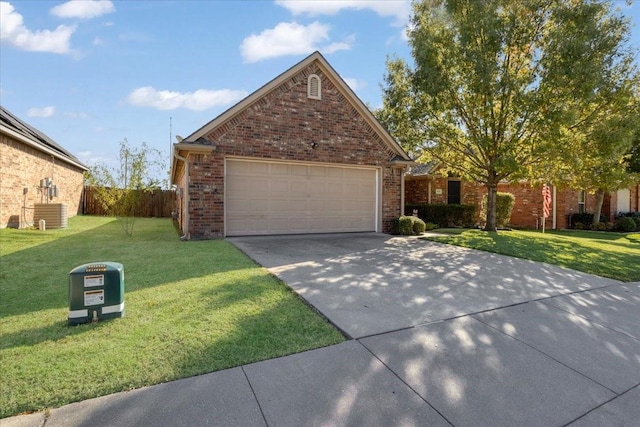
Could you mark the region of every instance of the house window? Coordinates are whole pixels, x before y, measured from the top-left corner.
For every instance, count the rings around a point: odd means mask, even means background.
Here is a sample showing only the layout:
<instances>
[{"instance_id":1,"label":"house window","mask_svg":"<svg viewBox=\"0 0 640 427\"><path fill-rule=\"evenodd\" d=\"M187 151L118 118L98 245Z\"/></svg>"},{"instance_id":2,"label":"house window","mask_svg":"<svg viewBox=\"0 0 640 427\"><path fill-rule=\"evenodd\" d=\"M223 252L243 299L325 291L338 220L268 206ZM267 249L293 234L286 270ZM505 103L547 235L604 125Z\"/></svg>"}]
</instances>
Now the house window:
<instances>
[{"instance_id":1,"label":"house window","mask_svg":"<svg viewBox=\"0 0 640 427\"><path fill-rule=\"evenodd\" d=\"M581 213L585 213L585 209L586 191L581 189L578 193L578 213L583 214Z\"/></svg>"},{"instance_id":2,"label":"house window","mask_svg":"<svg viewBox=\"0 0 640 427\"><path fill-rule=\"evenodd\" d=\"M321 100L321 80L319 76L315 74L313 74L308 77L308 84L307 88L308 92L308 98L312 99L316 99Z\"/></svg>"},{"instance_id":3,"label":"house window","mask_svg":"<svg viewBox=\"0 0 640 427\"><path fill-rule=\"evenodd\" d=\"M447 204L461 204L461 181L457 180L449 180L447 186Z\"/></svg>"}]
</instances>

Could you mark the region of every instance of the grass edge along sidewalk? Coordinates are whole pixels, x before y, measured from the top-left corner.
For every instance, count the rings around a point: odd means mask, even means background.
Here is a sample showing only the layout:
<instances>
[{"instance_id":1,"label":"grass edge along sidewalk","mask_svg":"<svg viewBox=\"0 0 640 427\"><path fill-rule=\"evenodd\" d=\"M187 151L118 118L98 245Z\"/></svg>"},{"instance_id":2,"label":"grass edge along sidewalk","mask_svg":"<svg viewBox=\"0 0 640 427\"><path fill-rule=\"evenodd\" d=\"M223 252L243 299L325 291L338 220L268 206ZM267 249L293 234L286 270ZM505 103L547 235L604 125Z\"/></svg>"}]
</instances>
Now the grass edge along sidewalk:
<instances>
[{"instance_id":1,"label":"grass edge along sidewalk","mask_svg":"<svg viewBox=\"0 0 640 427\"><path fill-rule=\"evenodd\" d=\"M478 230L450 229L433 230L436 235L424 236L425 240L456 245L535 261L544 262L600 276L627 282L640 281L640 233L620 233L564 230L547 232L514 230L510 231L486 232Z\"/></svg>"},{"instance_id":2,"label":"grass edge along sidewalk","mask_svg":"<svg viewBox=\"0 0 640 427\"><path fill-rule=\"evenodd\" d=\"M197 375L338 343L344 340L343 336L310 308L289 288L226 241L181 242L169 219L137 219L134 237L126 237L117 221L102 217L74 217L69 220L69 228L60 230L0 230L0 366L0 418L44 409L112 393ZM125 317L74 327L67 326L69 271L78 265L101 261L121 262L125 270Z\"/></svg>"}]
</instances>

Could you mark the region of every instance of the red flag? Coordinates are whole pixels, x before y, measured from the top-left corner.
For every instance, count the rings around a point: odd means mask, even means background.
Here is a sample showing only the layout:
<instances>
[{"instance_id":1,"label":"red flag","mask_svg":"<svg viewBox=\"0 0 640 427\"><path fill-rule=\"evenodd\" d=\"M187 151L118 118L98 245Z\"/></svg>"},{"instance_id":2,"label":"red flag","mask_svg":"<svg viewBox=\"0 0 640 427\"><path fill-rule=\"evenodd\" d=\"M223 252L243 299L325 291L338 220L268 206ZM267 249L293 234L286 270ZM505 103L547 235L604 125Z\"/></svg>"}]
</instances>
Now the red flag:
<instances>
[{"instance_id":1,"label":"red flag","mask_svg":"<svg viewBox=\"0 0 640 427\"><path fill-rule=\"evenodd\" d=\"M552 199L550 187L546 184L544 184L542 188L543 202L543 217L547 219L550 215L550 210Z\"/></svg>"}]
</instances>

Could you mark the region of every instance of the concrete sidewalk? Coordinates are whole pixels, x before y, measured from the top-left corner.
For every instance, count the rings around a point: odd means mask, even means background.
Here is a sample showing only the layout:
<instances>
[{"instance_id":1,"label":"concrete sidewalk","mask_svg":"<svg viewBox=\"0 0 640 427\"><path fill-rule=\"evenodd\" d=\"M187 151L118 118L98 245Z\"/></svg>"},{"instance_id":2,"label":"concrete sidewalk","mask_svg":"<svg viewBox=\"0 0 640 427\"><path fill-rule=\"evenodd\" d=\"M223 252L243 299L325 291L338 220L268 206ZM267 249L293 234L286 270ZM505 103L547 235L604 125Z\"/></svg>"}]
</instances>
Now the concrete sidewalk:
<instances>
[{"instance_id":1,"label":"concrete sidewalk","mask_svg":"<svg viewBox=\"0 0 640 427\"><path fill-rule=\"evenodd\" d=\"M251 256L292 279L306 299L325 308L322 313L358 338L338 345L191 378L75 403L43 413L0 420L1 426L209 426L561 426L638 426L640 407L640 283L625 284L542 264L522 262L415 240L399 241L377 235L357 235L333 238L306 238L315 249L313 260L303 255L302 239L288 238L270 245L261 238L239 245ZM379 318L364 309L356 311L362 316L342 313L374 302ZM390 263L404 265L397 274L387 268ZM480 265L487 260L499 266ZM368 297L367 290L383 301ZM420 295L426 302L415 302Z\"/></svg>"}]
</instances>

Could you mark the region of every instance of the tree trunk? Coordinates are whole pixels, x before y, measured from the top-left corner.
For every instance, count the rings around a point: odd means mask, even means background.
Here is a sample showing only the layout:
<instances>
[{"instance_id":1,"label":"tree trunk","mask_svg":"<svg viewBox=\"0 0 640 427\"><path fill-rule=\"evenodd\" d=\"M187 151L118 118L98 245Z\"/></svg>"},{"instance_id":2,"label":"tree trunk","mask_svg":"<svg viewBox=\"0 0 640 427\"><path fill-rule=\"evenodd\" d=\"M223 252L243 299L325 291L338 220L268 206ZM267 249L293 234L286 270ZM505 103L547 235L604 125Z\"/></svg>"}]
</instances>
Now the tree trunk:
<instances>
[{"instance_id":1,"label":"tree trunk","mask_svg":"<svg viewBox=\"0 0 640 427\"><path fill-rule=\"evenodd\" d=\"M488 192L487 197L487 213L486 222L485 226L484 231L497 231L496 218L496 206L497 184L487 184L487 188Z\"/></svg>"},{"instance_id":2,"label":"tree trunk","mask_svg":"<svg viewBox=\"0 0 640 427\"><path fill-rule=\"evenodd\" d=\"M595 194L596 196L596 202L593 221L593 225L599 224L604 199L605 191L600 189L598 189Z\"/></svg>"}]
</instances>

